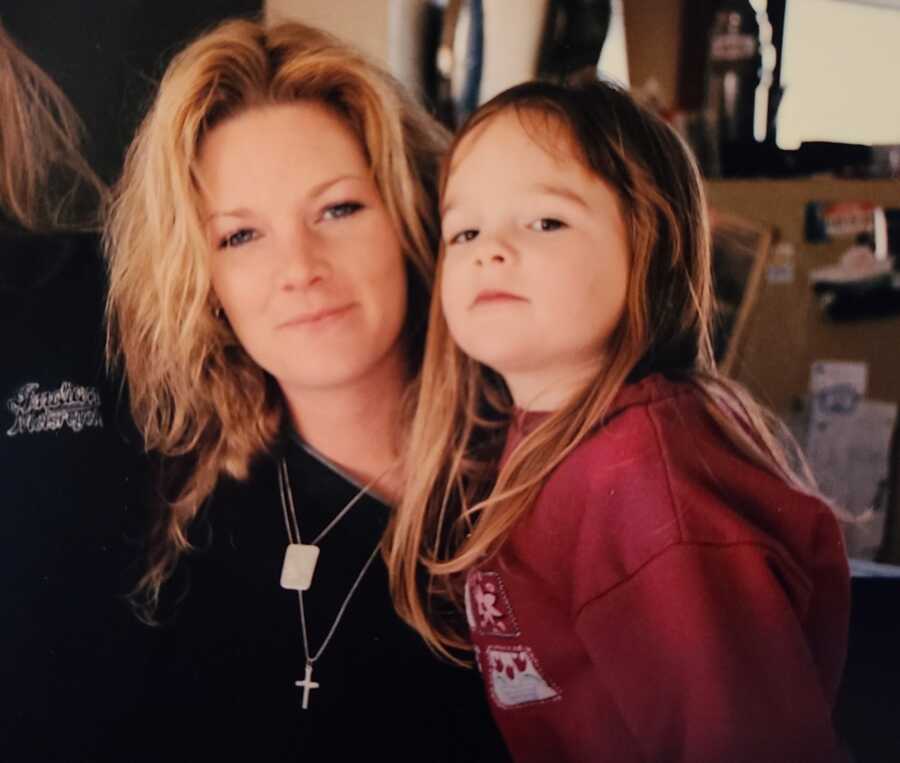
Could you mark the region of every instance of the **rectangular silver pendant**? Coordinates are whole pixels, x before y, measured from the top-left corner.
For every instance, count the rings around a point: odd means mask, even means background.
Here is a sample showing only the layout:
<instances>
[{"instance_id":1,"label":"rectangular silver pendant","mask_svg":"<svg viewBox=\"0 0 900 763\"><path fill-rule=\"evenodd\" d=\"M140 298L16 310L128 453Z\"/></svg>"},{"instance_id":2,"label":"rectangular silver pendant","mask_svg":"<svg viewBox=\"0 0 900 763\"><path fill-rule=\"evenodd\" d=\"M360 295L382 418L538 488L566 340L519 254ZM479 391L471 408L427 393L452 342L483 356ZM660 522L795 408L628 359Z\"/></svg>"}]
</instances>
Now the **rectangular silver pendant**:
<instances>
[{"instance_id":1,"label":"rectangular silver pendant","mask_svg":"<svg viewBox=\"0 0 900 763\"><path fill-rule=\"evenodd\" d=\"M320 551L317 545L297 544L289 544L286 549L281 578L281 586L286 589L302 591L309 590Z\"/></svg>"}]
</instances>

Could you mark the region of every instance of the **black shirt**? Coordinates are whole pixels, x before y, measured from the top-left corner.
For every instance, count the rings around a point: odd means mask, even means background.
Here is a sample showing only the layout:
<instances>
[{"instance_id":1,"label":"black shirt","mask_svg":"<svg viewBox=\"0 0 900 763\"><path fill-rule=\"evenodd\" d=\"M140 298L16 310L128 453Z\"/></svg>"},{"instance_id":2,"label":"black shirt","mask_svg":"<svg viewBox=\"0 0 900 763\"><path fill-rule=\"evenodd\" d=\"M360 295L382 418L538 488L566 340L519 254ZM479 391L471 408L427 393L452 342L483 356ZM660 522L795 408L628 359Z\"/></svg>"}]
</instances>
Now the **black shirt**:
<instances>
[{"instance_id":1,"label":"black shirt","mask_svg":"<svg viewBox=\"0 0 900 763\"><path fill-rule=\"evenodd\" d=\"M247 482L224 481L192 528L196 550L186 558L171 585L180 601L170 631L175 657L165 659L163 695L169 698L170 715L158 721L163 737L180 742L162 743L172 760L251 759L255 760L498 761L508 759L487 708L480 678L475 670L459 668L436 658L394 612L389 596L386 570L379 552L363 577L327 647L315 664L308 710L301 709L302 689L294 684L303 678L305 661L297 592L280 588L283 557L288 540L277 481L277 456L258 460ZM311 654L320 649L345 597L378 543L388 519L388 506L366 494L324 538L312 586L303 596ZM324 460L292 439L280 447L286 455L301 538L309 543L361 488Z\"/></svg>"},{"instance_id":2,"label":"black shirt","mask_svg":"<svg viewBox=\"0 0 900 763\"><path fill-rule=\"evenodd\" d=\"M104 374L103 347L104 272L95 235L37 236L3 227L0 231L0 334L3 340L3 360L0 366L0 580L0 761L96 761L113 752L121 718L130 711L141 681L147 634L132 615L122 596L126 583L123 573L132 550L127 541L130 489L139 465L136 449L122 438L116 404L116 391Z\"/></svg>"}]
</instances>

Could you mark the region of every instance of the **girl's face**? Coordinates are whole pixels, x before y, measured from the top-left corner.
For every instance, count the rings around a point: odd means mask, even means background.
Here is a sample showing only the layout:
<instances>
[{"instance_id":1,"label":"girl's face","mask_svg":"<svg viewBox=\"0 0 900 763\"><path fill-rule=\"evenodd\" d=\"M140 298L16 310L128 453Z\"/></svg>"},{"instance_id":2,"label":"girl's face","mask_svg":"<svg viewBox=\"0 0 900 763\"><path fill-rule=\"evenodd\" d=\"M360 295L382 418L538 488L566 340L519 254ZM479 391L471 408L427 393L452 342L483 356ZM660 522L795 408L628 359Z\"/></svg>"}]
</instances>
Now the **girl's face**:
<instances>
[{"instance_id":1,"label":"girl's face","mask_svg":"<svg viewBox=\"0 0 900 763\"><path fill-rule=\"evenodd\" d=\"M369 379L380 370L404 368L404 348L400 339L407 303L407 282L401 246L356 137L342 121L320 104L307 102L251 109L213 128L202 143L198 167L204 198L203 218L210 247L212 286L235 333L250 357L277 379L285 393L335 388Z\"/></svg>"},{"instance_id":2,"label":"girl's face","mask_svg":"<svg viewBox=\"0 0 900 763\"><path fill-rule=\"evenodd\" d=\"M481 125L462 141L454 154L442 206L443 261L441 299L451 335L464 352L502 374L518 407L547 410L560 407L578 387L596 374L603 363L605 346L624 312L630 265L629 246L617 198L607 184L584 168L572 153L567 133L551 121L535 120L534 128L546 131L547 142L536 143L514 112L502 112Z\"/></svg>"}]
</instances>

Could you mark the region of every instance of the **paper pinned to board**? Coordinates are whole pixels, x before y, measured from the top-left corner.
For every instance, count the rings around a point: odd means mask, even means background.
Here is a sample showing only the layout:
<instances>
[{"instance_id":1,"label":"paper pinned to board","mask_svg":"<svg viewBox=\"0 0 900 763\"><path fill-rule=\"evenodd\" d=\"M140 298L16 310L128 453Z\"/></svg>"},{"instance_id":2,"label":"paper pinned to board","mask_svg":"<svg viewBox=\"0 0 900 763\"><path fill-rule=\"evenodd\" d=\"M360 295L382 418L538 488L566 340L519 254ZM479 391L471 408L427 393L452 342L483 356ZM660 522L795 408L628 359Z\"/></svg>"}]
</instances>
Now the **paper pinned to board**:
<instances>
[{"instance_id":1,"label":"paper pinned to board","mask_svg":"<svg viewBox=\"0 0 900 763\"><path fill-rule=\"evenodd\" d=\"M828 404L829 396L837 392L854 395L858 398L864 397L867 389L868 373L868 364L861 362L818 361L812 364L810 383L810 391L814 405L818 402Z\"/></svg>"},{"instance_id":2,"label":"paper pinned to board","mask_svg":"<svg viewBox=\"0 0 900 763\"><path fill-rule=\"evenodd\" d=\"M865 399L869 366L863 363L820 361L813 364L810 383L812 405L806 444L806 454L821 491L856 519L844 525L848 553L854 557L870 559L877 553L883 538L887 508L887 488L891 439L897 416L897 404Z\"/></svg>"},{"instance_id":3,"label":"paper pinned to board","mask_svg":"<svg viewBox=\"0 0 900 763\"><path fill-rule=\"evenodd\" d=\"M795 275L795 268L796 250L791 242L782 241L773 248L766 271L766 279L769 284L788 284L793 283Z\"/></svg>"}]
</instances>

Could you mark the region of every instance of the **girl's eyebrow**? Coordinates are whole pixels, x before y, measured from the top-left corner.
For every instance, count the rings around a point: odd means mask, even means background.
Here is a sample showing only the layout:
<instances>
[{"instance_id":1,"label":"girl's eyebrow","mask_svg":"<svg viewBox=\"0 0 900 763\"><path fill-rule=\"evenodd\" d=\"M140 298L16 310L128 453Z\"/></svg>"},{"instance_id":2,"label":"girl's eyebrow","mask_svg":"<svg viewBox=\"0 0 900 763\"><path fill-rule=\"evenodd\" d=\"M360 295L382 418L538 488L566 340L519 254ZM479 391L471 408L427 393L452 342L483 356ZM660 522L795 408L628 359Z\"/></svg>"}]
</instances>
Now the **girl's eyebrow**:
<instances>
[{"instance_id":1,"label":"girl's eyebrow","mask_svg":"<svg viewBox=\"0 0 900 763\"><path fill-rule=\"evenodd\" d=\"M588 205L582 197L578 194L565 187L549 184L540 183L534 186L535 190L547 194L557 196L574 203L584 209L588 209Z\"/></svg>"},{"instance_id":2,"label":"girl's eyebrow","mask_svg":"<svg viewBox=\"0 0 900 763\"><path fill-rule=\"evenodd\" d=\"M575 204L585 210L589 209L588 205L581 196L567 188L557 185L542 183L533 185L533 189L541 193L560 197ZM451 197L446 204L442 206L439 213L442 218L455 208L455 200Z\"/></svg>"},{"instance_id":3,"label":"girl's eyebrow","mask_svg":"<svg viewBox=\"0 0 900 763\"><path fill-rule=\"evenodd\" d=\"M439 215L441 218L445 217L448 213L454 209L456 205L455 199L451 197L445 204L441 205L439 211Z\"/></svg>"}]
</instances>

